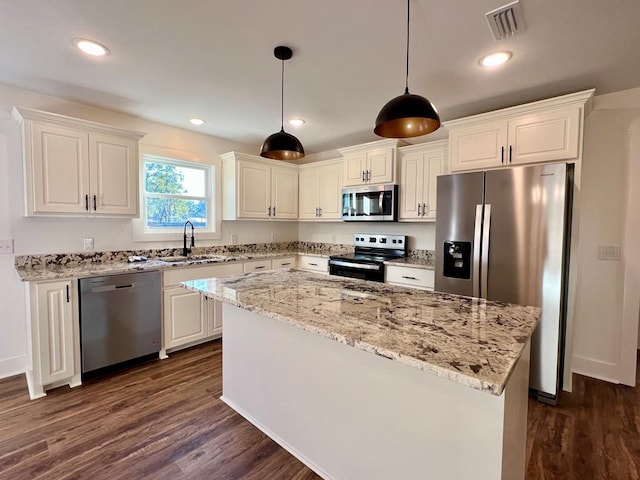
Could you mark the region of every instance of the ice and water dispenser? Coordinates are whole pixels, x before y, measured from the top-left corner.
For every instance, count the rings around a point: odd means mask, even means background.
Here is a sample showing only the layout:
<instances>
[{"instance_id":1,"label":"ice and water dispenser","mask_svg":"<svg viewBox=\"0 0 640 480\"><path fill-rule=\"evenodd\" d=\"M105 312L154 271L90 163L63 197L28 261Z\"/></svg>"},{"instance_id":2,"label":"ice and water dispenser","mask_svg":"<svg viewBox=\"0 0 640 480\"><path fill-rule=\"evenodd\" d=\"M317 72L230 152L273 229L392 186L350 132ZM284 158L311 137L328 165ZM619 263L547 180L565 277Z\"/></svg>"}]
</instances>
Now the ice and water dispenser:
<instances>
[{"instance_id":1,"label":"ice and water dispenser","mask_svg":"<svg viewBox=\"0 0 640 480\"><path fill-rule=\"evenodd\" d=\"M471 242L445 241L443 246L444 250L443 263L443 276L452 278L467 279L471 279L471 260L472 246Z\"/></svg>"}]
</instances>

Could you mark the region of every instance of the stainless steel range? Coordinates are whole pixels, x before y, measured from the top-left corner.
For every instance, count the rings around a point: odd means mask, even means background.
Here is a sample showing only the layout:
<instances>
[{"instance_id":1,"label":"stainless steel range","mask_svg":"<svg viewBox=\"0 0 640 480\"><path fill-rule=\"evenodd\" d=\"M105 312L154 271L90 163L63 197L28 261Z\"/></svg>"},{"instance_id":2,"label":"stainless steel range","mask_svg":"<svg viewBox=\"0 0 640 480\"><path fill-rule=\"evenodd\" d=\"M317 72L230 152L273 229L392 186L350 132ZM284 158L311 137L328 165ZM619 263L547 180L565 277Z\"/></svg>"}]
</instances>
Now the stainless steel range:
<instances>
[{"instance_id":1,"label":"stainless steel range","mask_svg":"<svg viewBox=\"0 0 640 480\"><path fill-rule=\"evenodd\" d=\"M405 257L407 253L407 237L403 235L395 235L355 233L354 238L355 250L353 254L337 255L331 256L329 262L329 271L331 275L335 275L381 282L384 282L384 261L392 259Z\"/></svg>"}]
</instances>

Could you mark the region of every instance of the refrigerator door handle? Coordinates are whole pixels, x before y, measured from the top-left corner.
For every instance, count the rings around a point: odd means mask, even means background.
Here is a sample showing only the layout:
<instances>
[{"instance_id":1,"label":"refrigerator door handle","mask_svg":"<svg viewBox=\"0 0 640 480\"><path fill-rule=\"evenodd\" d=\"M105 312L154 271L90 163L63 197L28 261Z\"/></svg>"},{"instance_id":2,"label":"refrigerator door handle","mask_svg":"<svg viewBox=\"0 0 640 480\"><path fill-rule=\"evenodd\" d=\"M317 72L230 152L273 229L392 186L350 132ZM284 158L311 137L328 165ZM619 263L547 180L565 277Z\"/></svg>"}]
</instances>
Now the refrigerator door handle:
<instances>
[{"instance_id":1,"label":"refrigerator door handle","mask_svg":"<svg viewBox=\"0 0 640 480\"><path fill-rule=\"evenodd\" d=\"M491 204L485 204L482 234L481 271L481 284L480 286L482 298L487 298L488 290L488 278L489 256L490 229L491 221Z\"/></svg>"},{"instance_id":2,"label":"refrigerator door handle","mask_svg":"<svg viewBox=\"0 0 640 480\"><path fill-rule=\"evenodd\" d=\"M472 265L473 270L472 281L472 294L475 298L480 296L480 267L481 245L482 221L483 205L476 205L476 209L474 229L474 233Z\"/></svg>"}]
</instances>

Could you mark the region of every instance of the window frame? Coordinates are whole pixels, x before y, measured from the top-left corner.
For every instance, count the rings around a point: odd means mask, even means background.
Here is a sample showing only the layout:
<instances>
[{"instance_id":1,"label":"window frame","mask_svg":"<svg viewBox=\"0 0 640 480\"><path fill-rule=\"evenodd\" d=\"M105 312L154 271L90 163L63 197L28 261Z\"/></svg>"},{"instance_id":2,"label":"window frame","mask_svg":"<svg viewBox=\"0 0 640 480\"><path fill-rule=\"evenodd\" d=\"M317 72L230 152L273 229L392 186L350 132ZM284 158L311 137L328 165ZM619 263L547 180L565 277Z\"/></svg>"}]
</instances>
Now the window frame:
<instances>
[{"instance_id":1,"label":"window frame","mask_svg":"<svg viewBox=\"0 0 640 480\"><path fill-rule=\"evenodd\" d=\"M148 228L146 224L146 214L147 194L145 186L145 162L150 161L189 168L196 168L205 170L205 197L209 202L207 228L197 228L195 232L196 239L217 240L222 239L221 204L221 162L218 158L211 161L204 161L198 156L192 153L157 147L141 145L139 155L139 217L133 220L133 233L134 241L178 241L182 244L183 227ZM182 198L188 200L204 198L178 194L159 194L164 198Z\"/></svg>"}]
</instances>

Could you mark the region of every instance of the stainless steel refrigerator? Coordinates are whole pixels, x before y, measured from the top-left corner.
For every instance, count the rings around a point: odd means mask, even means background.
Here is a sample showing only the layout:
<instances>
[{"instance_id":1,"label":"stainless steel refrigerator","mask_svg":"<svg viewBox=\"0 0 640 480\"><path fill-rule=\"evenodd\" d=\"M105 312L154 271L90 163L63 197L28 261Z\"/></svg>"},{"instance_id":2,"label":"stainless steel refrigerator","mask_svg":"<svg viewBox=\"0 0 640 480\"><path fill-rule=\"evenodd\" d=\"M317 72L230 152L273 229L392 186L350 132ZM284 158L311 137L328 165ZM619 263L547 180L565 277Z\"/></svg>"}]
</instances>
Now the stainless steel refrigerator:
<instances>
[{"instance_id":1,"label":"stainless steel refrigerator","mask_svg":"<svg viewBox=\"0 0 640 480\"><path fill-rule=\"evenodd\" d=\"M540 165L439 176L437 180L436 263L435 290L542 308L542 316L533 338L531 348L530 388L540 401L554 404L562 385L565 323L573 182L573 164L544 164Z\"/></svg>"}]
</instances>

